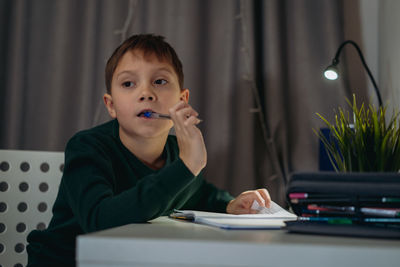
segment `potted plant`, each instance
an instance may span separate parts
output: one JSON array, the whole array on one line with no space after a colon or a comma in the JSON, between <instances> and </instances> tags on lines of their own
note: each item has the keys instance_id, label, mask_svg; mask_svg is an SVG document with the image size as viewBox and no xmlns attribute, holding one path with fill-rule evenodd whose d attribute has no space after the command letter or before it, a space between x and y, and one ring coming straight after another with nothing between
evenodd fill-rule
<instances>
[{"instance_id":1,"label":"potted plant","mask_svg":"<svg viewBox=\"0 0 400 267\"><path fill-rule=\"evenodd\" d=\"M352 113L341 108L335 114L335 122L331 123L320 114L316 113L324 122L330 131L329 137L324 136L321 130L314 130L324 145L330 161L337 172L398 172L400 169L400 142L399 113L393 113L390 118L386 118L387 106L376 109L372 104L367 107L363 104L359 107L357 107L355 95L353 95L353 100L352 104L347 98L346 100L351 108Z\"/></svg>"}]
</instances>

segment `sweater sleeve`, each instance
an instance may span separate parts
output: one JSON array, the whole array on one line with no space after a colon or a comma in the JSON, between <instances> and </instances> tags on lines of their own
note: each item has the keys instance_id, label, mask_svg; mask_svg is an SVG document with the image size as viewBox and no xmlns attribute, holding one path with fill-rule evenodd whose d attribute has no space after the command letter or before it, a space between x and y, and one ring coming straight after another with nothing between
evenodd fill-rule
<instances>
[{"instance_id":1,"label":"sweater sleeve","mask_svg":"<svg viewBox=\"0 0 400 267\"><path fill-rule=\"evenodd\" d=\"M230 200L235 198L226 191L218 188L212 184L204 180L201 188L193 198L198 198L199 200L195 206L189 208L192 209L207 211L214 212L226 213L226 207Z\"/></svg>"},{"instance_id":2,"label":"sweater sleeve","mask_svg":"<svg viewBox=\"0 0 400 267\"><path fill-rule=\"evenodd\" d=\"M66 150L66 159L62 184L65 189L69 205L73 213L84 232L90 232L126 224L145 222L163 214L168 206L181 191L193 181L195 177L179 158L159 171L139 179L135 185L121 192L116 193L116 179L109 153L95 144L77 141L73 138L68 144Z\"/></svg>"}]
</instances>

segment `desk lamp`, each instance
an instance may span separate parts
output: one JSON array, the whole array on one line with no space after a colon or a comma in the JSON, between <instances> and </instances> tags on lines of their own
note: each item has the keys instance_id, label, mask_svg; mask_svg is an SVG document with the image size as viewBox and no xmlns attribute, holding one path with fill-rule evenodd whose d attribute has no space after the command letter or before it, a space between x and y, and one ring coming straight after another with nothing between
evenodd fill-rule
<instances>
[{"instance_id":1,"label":"desk lamp","mask_svg":"<svg viewBox=\"0 0 400 267\"><path fill-rule=\"evenodd\" d=\"M332 64L325 69L324 74L325 77L330 80L335 80L337 79L339 75L338 73L337 66L339 63L339 56L341 52L341 51L346 44L352 44L356 49L359 55L363 65L368 74L369 77L373 85L378 99L379 105L381 108L382 106L382 101L380 93L377 85L366 63L360 48L359 47L355 42L351 40L347 40L340 45L336 53L335 57L332 61Z\"/></svg>"}]
</instances>

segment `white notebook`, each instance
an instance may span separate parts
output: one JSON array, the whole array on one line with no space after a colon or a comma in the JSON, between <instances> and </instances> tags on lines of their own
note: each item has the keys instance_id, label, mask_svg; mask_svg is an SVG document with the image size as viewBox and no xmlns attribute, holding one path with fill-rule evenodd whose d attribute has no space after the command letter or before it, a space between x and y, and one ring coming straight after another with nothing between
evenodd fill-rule
<instances>
[{"instance_id":1,"label":"white notebook","mask_svg":"<svg viewBox=\"0 0 400 267\"><path fill-rule=\"evenodd\" d=\"M259 214L245 214L237 215L222 213L207 212L190 210L177 210L169 217L176 219L190 220L197 223L208 225L225 229L279 229L285 225L284 221L296 220L297 216L287 211L274 202L271 202L271 208L260 207L255 201L251 209L259 210Z\"/></svg>"}]
</instances>

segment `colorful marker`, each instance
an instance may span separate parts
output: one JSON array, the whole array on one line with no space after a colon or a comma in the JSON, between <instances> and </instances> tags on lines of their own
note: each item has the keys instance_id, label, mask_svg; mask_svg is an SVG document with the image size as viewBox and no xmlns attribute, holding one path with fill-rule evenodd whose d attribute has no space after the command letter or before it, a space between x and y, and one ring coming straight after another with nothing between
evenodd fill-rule
<instances>
[{"instance_id":1,"label":"colorful marker","mask_svg":"<svg viewBox=\"0 0 400 267\"><path fill-rule=\"evenodd\" d=\"M357 220L354 218L334 217L299 217L299 220L302 221L311 221L322 222L326 222L332 224L352 224L354 220Z\"/></svg>"}]
</instances>

